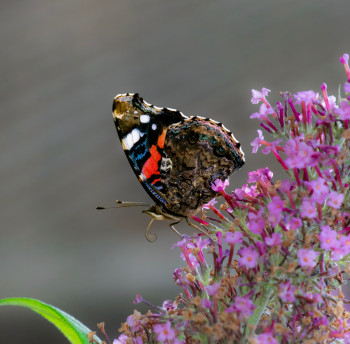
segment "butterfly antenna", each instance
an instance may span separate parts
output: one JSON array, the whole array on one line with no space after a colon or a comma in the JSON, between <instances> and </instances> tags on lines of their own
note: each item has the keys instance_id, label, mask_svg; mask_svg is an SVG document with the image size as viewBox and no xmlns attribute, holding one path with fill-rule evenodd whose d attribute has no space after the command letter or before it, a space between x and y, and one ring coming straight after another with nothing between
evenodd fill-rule
<instances>
[{"instance_id":1,"label":"butterfly antenna","mask_svg":"<svg viewBox=\"0 0 350 344\"><path fill-rule=\"evenodd\" d=\"M157 235L155 233L149 232L151 225L155 219L156 218L152 218L145 232L145 236L146 238L149 242L153 242L157 240Z\"/></svg>"},{"instance_id":2,"label":"butterfly antenna","mask_svg":"<svg viewBox=\"0 0 350 344\"><path fill-rule=\"evenodd\" d=\"M126 202L117 200L114 202L118 205L114 206L110 206L106 207L99 206L95 208L98 210L103 210L115 208L129 207L142 206L150 206L152 205L142 202Z\"/></svg>"}]
</instances>

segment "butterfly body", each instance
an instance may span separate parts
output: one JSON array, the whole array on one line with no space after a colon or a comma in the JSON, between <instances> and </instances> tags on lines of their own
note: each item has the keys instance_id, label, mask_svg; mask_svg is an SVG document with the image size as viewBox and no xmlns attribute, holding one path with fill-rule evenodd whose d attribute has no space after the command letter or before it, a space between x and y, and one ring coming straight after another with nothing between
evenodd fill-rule
<instances>
[{"instance_id":1,"label":"butterfly body","mask_svg":"<svg viewBox=\"0 0 350 344\"><path fill-rule=\"evenodd\" d=\"M145 212L158 219L163 218L172 220L191 217L197 213L203 205L216 196L217 192L213 191L211 185L217 179L226 180L230 175L244 164L244 156L239 143L234 137L222 124L207 118L196 116L186 116L177 110L156 107L147 103L137 94L122 94L116 96L113 103L113 116L117 131L123 147L130 164L142 185L155 203L154 207Z\"/></svg>"}]
</instances>

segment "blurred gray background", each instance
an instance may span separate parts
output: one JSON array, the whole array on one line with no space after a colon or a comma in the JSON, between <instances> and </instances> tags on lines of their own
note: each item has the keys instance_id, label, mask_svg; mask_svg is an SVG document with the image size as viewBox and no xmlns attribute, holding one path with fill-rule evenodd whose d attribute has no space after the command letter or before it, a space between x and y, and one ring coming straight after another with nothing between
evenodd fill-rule
<instances>
[{"instance_id":1,"label":"blurred gray background","mask_svg":"<svg viewBox=\"0 0 350 344\"><path fill-rule=\"evenodd\" d=\"M178 0L174 1L156 0L71 0L49 1L1 0L0 5L0 88L1 109L0 128L0 224L0 297L24 296L37 298L61 308L79 319L94 330L97 322L104 321L111 337L117 337L120 323L134 310L133 299L138 292L156 305L180 292L171 281L174 268L182 264L176 251L169 250L177 238L165 223L154 223L152 229L158 233L158 241L150 245L145 239L144 232L150 219L139 208L112 210L101 212L95 210L96 205L112 205L115 199L134 201L150 201L131 170L116 134L111 114L112 98L118 93L138 92L150 103L179 109L186 114L210 116L232 129L246 153L247 163L231 180L231 188L239 187L245 181L247 171L273 164L271 158L260 154L252 155L249 143L256 135L258 123L248 117L259 108L250 104L251 90L266 87L272 90L271 102L277 101L279 90L299 91L318 88L323 81L327 82L330 94L337 93L338 86L345 81L344 69L337 59L345 52L350 52L350 1L304 0L249 1L237 0ZM67 343L64 337L47 322L29 311L18 308L0 308L0 343ZM178 229L186 233L192 231L183 225Z\"/></svg>"}]
</instances>

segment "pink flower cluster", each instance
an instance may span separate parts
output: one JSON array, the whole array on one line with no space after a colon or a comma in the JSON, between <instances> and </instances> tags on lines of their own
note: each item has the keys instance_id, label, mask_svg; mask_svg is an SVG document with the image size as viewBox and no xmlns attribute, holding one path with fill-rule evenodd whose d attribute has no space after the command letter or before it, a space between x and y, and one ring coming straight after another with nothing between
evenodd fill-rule
<instances>
[{"instance_id":1,"label":"pink flower cluster","mask_svg":"<svg viewBox=\"0 0 350 344\"><path fill-rule=\"evenodd\" d=\"M273 139L265 140L262 130L258 130L258 136L251 144L255 154L261 146L264 154L273 154L288 176L286 180L274 181L272 172L267 167L248 173L247 183L233 192L225 192L229 182L218 179L212 184L212 188L223 196L225 203L218 206L215 199L204 206L202 216L192 218L203 226L208 235L186 236L172 247L180 248L182 258L187 264L175 270L173 276L175 282L183 291L174 301L166 300L161 307L153 306L138 295L135 301L147 303L154 310L143 315L135 311L122 326L123 334L112 344L137 343L233 343L246 342L258 344L293 343L350 343L350 315L343 306L347 302L339 288L349 279L350 267L350 198L350 131L349 127L350 111L350 80L349 57L346 53L340 60L345 69L347 80L343 87L346 97L339 100L327 94L327 85L322 83L319 94L313 91L298 92L293 95L287 92L281 93L282 100L273 106L266 100L270 90L252 91L252 104L261 104L259 110L250 117L260 120L260 125ZM214 217L209 217L206 212L212 212Z\"/></svg>"}]
</instances>

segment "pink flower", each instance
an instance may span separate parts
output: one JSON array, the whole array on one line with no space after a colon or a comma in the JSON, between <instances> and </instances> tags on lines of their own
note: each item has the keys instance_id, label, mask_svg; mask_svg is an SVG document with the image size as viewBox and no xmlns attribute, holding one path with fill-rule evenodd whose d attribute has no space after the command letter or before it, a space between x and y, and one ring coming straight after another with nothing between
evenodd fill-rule
<instances>
[{"instance_id":1,"label":"pink flower","mask_svg":"<svg viewBox=\"0 0 350 344\"><path fill-rule=\"evenodd\" d=\"M208 295L213 296L215 296L218 291L218 290L220 286L220 284L219 283L215 283L210 285L209 285L204 288Z\"/></svg>"},{"instance_id":2,"label":"pink flower","mask_svg":"<svg viewBox=\"0 0 350 344\"><path fill-rule=\"evenodd\" d=\"M272 333L265 333L263 334L258 335L254 338L255 340L255 344L278 344L278 341L273 337Z\"/></svg>"},{"instance_id":3,"label":"pink flower","mask_svg":"<svg viewBox=\"0 0 350 344\"><path fill-rule=\"evenodd\" d=\"M348 236L341 236L339 242L340 240L340 245L339 245L342 249L344 253L344 256L350 254L350 235L346 235Z\"/></svg>"},{"instance_id":4,"label":"pink flower","mask_svg":"<svg viewBox=\"0 0 350 344\"><path fill-rule=\"evenodd\" d=\"M202 307L205 308L210 309L212 305L212 301L208 300L210 299L204 298L206 299L202 299Z\"/></svg>"},{"instance_id":5,"label":"pink flower","mask_svg":"<svg viewBox=\"0 0 350 344\"><path fill-rule=\"evenodd\" d=\"M270 213L276 213L281 214L283 210L284 205L284 201L278 196L273 196L270 203L268 203L267 207Z\"/></svg>"},{"instance_id":6,"label":"pink flower","mask_svg":"<svg viewBox=\"0 0 350 344\"><path fill-rule=\"evenodd\" d=\"M315 102L318 100L319 96L319 94L314 92L313 90L308 90L310 91L305 91L297 92L294 96L296 100L296 103L301 103L303 100L306 104Z\"/></svg>"},{"instance_id":7,"label":"pink flower","mask_svg":"<svg viewBox=\"0 0 350 344\"><path fill-rule=\"evenodd\" d=\"M278 295L282 301L287 303L291 303L295 301L294 291L296 290L296 287L293 285L288 281L279 285L279 291Z\"/></svg>"},{"instance_id":8,"label":"pink flower","mask_svg":"<svg viewBox=\"0 0 350 344\"><path fill-rule=\"evenodd\" d=\"M343 64L348 63L349 59L349 55L347 54L343 54L343 56L338 60Z\"/></svg>"},{"instance_id":9,"label":"pink flower","mask_svg":"<svg viewBox=\"0 0 350 344\"><path fill-rule=\"evenodd\" d=\"M171 328L171 324L170 321L167 321L164 325L158 324L154 326L154 331L157 335L158 333L157 340L163 343L164 342L167 340L168 341L172 341L175 337L175 331Z\"/></svg>"},{"instance_id":10,"label":"pink flower","mask_svg":"<svg viewBox=\"0 0 350 344\"><path fill-rule=\"evenodd\" d=\"M248 297L247 296L243 297L236 296L234 303L227 309L226 308L226 312L230 313L235 312L239 312L239 316L242 317L248 317L253 314L254 309L256 308L252 300Z\"/></svg>"},{"instance_id":11,"label":"pink flower","mask_svg":"<svg viewBox=\"0 0 350 344\"><path fill-rule=\"evenodd\" d=\"M319 154L315 152L313 148L305 142L300 140L296 138L297 139L291 139L286 142L284 149L285 153L287 156L285 163L289 168L302 168L316 165Z\"/></svg>"},{"instance_id":12,"label":"pink flower","mask_svg":"<svg viewBox=\"0 0 350 344\"><path fill-rule=\"evenodd\" d=\"M265 240L266 245L271 246L277 246L281 245L281 234L279 233L274 233L270 236L272 237L266 237Z\"/></svg>"},{"instance_id":13,"label":"pink flower","mask_svg":"<svg viewBox=\"0 0 350 344\"><path fill-rule=\"evenodd\" d=\"M143 299L140 294L137 294L133 302L135 304L137 304L143 301Z\"/></svg>"},{"instance_id":14,"label":"pink flower","mask_svg":"<svg viewBox=\"0 0 350 344\"><path fill-rule=\"evenodd\" d=\"M261 181L266 184L267 183L269 184L273 176L273 172L268 169L270 168L266 167L265 168L259 169L256 171L248 172L248 183L255 183L259 181Z\"/></svg>"},{"instance_id":15,"label":"pink flower","mask_svg":"<svg viewBox=\"0 0 350 344\"><path fill-rule=\"evenodd\" d=\"M252 104L257 104L261 101L266 99L265 98L271 90L264 88L263 87L261 91L259 91L252 89L252 96L251 100Z\"/></svg>"},{"instance_id":16,"label":"pink flower","mask_svg":"<svg viewBox=\"0 0 350 344\"><path fill-rule=\"evenodd\" d=\"M220 179L216 179L211 185L213 191L218 192L224 191L224 190L229 184L229 179L227 179L224 181L223 181Z\"/></svg>"},{"instance_id":17,"label":"pink flower","mask_svg":"<svg viewBox=\"0 0 350 344\"><path fill-rule=\"evenodd\" d=\"M128 339L128 338L129 337L124 334L123 334L119 336L117 340L116 338L113 342L113 344L126 344Z\"/></svg>"},{"instance_id":18,"label":"pink flower","mask_svg":"<svg viewBox=\"0 0 350 344\"><path fill-rule=\"evenodd\" d=\"M332 191L329 195L327 202L327 206L328 205L334 208L338 209L340 208L344 198L344 196L341 192L339 195L336 191Z\"/></svg>"},{"instance_id":19,"label":"pink flower","mask_svg":"<svg viewBox=\"0 0 350 344\"><path fill-rule=\"evenodd\" d=\"M349 120L350 118L350 105L347 101L343 101L340 103L340 107L334 110L334 113L338 115L339 115L341 120ZM348 83L349 85L350 85L350 83ZM349 87L350 90L350 86Z\"/></svg>"},{"instance_id":20,"label":"pink flower","mask_svg":"<svg viewBox=\"0 0 350 344\"><path fill-rule=\"evenodd\" d=\"M281 220L282 219L282 215L279 213L271 213L269 214L267 219L270 224L272 227L276 227Z\"/></svg>"},{"instance_id":21,"label":"pink flower","mask_svg":"<svg viewBox=\"0 0 350 344\"><path fill-rule=\"evenodd\" d=\"M262 216L263 211L263 207L262 210L260 210L258 214L252 213L248 213L248 217L247 226L249 230L253 233L258 234L262 233L263 230L265 226L265 221Z\"/></svg>"},{"instance_id":22,"label":"pink flower","mask_svg":"<svg viewBox=\"0 0 350 344\"><path fill-rule=\"evenodd\" d=\"M248 247L244 247L240 249L239 253L241 257L239 259L239 263L241 266L245 266L247 268L252 268L256 267L258 263L258 259L259 255L254 246L250 246Z\"/></svg>"},{"instance_id":23,"label":"pink flower","mask_svg":"<svg viewBox=\"0 0 350 344\"><path fill-rule=\"evenodd\" d=\"M328 226L321 226L321 231L319 235L319 239L321 243L321 248L325 250L335 249L338 245L337 236L337 232L333 230Z\"/></svg>"},{"instance_id":24,"label":"pink flower","mask_svg":"<svg viewBox=\"0 0 350 344\"><path fill-rule=\"evenodd\" d=\"M262 136L262 132L261 130L257 130L258 134L258 137L253 140L250 144L253 148L252 151L252 153L257 153L258 149L261 145L261 141L265 140L264 139L263 134Z\"/></svg>"},{"instance_id":25,"label":"pink flower","mask_svg":"<svg viewBox=\"0 0 350 344\"><path fill-rule=\"evenodd\" d=\"M293 230L301 227L302 223L302 220L299 218L295 217L291 217L288 222L286 226L286 227L288 230L293 229Z\"/></svg>"},{"instance_id":26,"label":"pink flower","mask_svg":"<svg viewBox=\"0 0 350 344\"><path fill-rule=\"evenodd\" d=\"M350 93L350 83L349 82L345 82L347 83L344 83L344 92L346 93Z\"/></svg>"},{"instance_id":27,"label":"pink flower","mask_svg":"<svg viewBox=\"0 0 350 344\"><path fill-rule=\"evenodd\" d=\"M212 200L202 206L202 209L210 209L211 206L214 206L217 202L214 197Z\"/></svg>"},{"instance_id":28,"label":"pink flower","mask_svg":"<svg viewBox=\"0 0 350 344\"><path fill-rule=\"evenodd\" d=\"M309 182L305 182L305 183L313 192L311 198L312 200L317 202L321 204L322 203L324 202L327 197L329 193L329 188L324 179L320 177L319 177L315 180L313 180Z\"/></svg>"},{"instance_id":29,"label":"pink flower","mask_svg":"<svg viewBox=\"0 0 350 344\"><path fill-rule=\"evenodd\" d=\"M162 305L162 308L167 311L177 309L177 305L171 300L165 300Z\"/></svg>"},{"instance_id":30,"label":"pink flower","mask_svg":"<svg viewBox=\"0 0 350 344\"><path fill-rule=\"evenodd\" d=\"M301 207L301 215L302 217L306 217L310 219L316 218L317 216L316 208L314 203L307 199L303 199Z\"/></svg>"},{"instance_id":31,"label":"pink flower","mask_svg":"<svg viewBox=\"0 0 350 344\"><path fill-rule=\"evenodd\" d=\"M312 268L316 265L316 261L315 261L318 255L314 250L310 249L300 249L298 252L298 257L299 263L301 267L307 267Z\"/></svg>"},{"instance_id":32,"label":"pink flower","mask_svg":"<svg viewBox=\"0 0 350 344\"><path fill-rule=\"evenodd\" d=\"M237 231L233 232L235 233L229 232L227 232L224 238L224 241L228 243L230 245L234 245L236 243L242 243L243 234L241 232Z\"/></svg>"}]
</instances>

